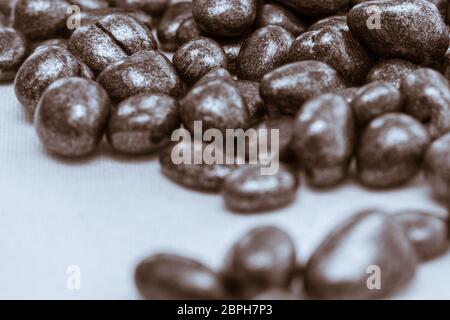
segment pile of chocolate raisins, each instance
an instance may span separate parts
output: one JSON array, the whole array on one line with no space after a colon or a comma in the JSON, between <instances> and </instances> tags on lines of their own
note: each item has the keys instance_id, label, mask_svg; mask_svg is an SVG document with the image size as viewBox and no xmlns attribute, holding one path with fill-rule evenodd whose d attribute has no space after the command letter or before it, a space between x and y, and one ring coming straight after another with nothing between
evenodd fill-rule
<instances>
[{"instance_id":1,"label":"pile of chocolate raisins","mask_svg":"<svg viewBox=\"0 0 450 320\"><path fill-rule=\"evenodd\" d=\"M251 213L281 208L295 201L301 172L312 188L330 189L353 177L365 187L376 190L404 186L422 172L437 201L447 207L450 196L450 59L448 21L450 17L449 0L273 0L200 0L171 2L167 0L1 0L0 5L0 82L14 82L15 93L26 115L33 121L38 137L47 150L61 157L85 157L93 154L104 139L114 152L134 156L158 153L163 175L184 187L209 192L222 192L226 208L242 213ZM369 210L353 216L329 235L305 264L297 262L295 246L289 236L275 227L262 227L251 231L235 244L225 260L223 269L217 272L191 259L165 254L153 256L141 262L136 270L136 284L143 297L151 299L200 299L239 298L258 299L315 297L320 298L380 298L393 294L413 278L418 263L442 255L449 246L449 220L428 213L412 211L388 214L379 210ZM202 142L197 150L189 143L175 145L171 139L173 131L183 127L193 134L197 122L202 122L202 130L215 129L222 133L229 129L279 129L278 155L282 163L273 175L261 175L260 165L234 164L175 164L172 157L175 146L181 151L202 153L207 146ZM375 265L382 271L381 283L369 288L366 270Z\"/></svg>"}]
</instances>

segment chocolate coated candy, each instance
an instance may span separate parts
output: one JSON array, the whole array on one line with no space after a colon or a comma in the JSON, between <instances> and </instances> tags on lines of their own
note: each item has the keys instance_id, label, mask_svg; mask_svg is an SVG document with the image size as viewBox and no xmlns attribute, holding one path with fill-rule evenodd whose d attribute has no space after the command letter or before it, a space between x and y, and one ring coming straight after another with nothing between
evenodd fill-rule
<instances>
[{"instance_id":1,"label":"chocolate coated candy","mask_svg":"<svg viewBox=\"0 0 450 320\"><path fill-rule=\"evenodd\" d=\"M289 49L294 39L292 35L284 29L278 26L268 26L258 29L253 33L243 42L238 59L238 78L246 80L259 81L265 74L286 63L288 58Z\"/></svg>"},{"instance_id":2,"label":"chocolate coated candy","mask_svg":"<svg viewBox=\"0 0 450 320\"><path fill-rule=\"evenodd\" d=\"M346 31L335 27L326 26L314 31L309 31L299 36L293 43L290 49L289 56L290 61L316 60L324 62L335 68L343 77L348 83L359 84L363 82L372 65L372 60L367 51L351 33L350 31Z\"/></svg>"},{"instance_id":3,"label":"chocolate coated candy","mask_svg":"<svg viewBox=\"0 0 450 320\"><path fill-rule=\"evenodd\" d=\"M432 138L437 138L450 131L450 88L447 80L443 75L432 69L422 68L411 73L402 83L401 90L405 98L405 111L416 118L423 122L427 122L429 132Z\"/></svg>"},{"instance_id":4,"label":"chocolate coated candy","mask_svg":"<svg viewBox=\"0 0 450 320\"><path fill-rule=\"evenodd\" d=\"M424 261L436 258L443 254L448 250L450 242L448 240L449 231L446 220L437 216L428 213L417 211L404 211L393 216L395 220L403 226L410 241L413 245L419 258Z\"/></svg>"},{"instance_id":5,"label":"chocolate coated candy","mask_svg":"<svg viewBox=\"0 0 450 320\"><path fill-rule=\"evenodd\" d=\"M36 110L35 125L40 140L47 149L59 155L70 157L77 157L84 156L93 152L100 141L103 135L108 120L110 109L110 104L108 96L105 90L99 85L92 81L79 78L65 78L57 81L50 85L44 93Z\"/></svg>"},{"instance_id":6,"label":"chocolate coated candy","mask_svg":"<svg viewBox=\"0 0 450 320\"><path fill-rule=\"evenodd\" d=\"M170 137L175 129L179 128L180 124L179 109L178 102L172 97L160 94L150 94L146 95L135 96L121 102L113 111L109 121L107 134L109 142L114 149L120 152L133 155L147 154L155 151L168 144Z\"/></svg>"},{"instance_id":7,"label":"chocolate coated candy","mask_svg":"<svg viewBox=\"0 0 450 320\"><path fill-rule=\"evenodd\" d=\"M250 213L277 209L290 204L295 198L298 185L298 180L294 173L288 168L281 164L279 170L273 174L263 174L260 166L242 166L234 171L226 178L223 192L225 205L231 210L243 213Z\"/></svg>"},{"instance_id":8,"label":"chocolate coated candy","mask_svg":"<svg viewBox=\"0 0 450 320\"><path fill-rule=\"evenodd\" d=\"M362 134L357 152L357 163L359 179L367 186L375 188L382 188L393 187L405 183L413 178L419 172L426 149L430 141L428 133L425 127L415 119L407 115L399 113L390 113L377 118L370 123Z\"/></svg>"},{"instance_id":9,"label":"chocolate coated candy","mask_svg":"<svg viewBox=\"0 0 450 320\"><path fill-rule=\"evenodd\" d=\"M13 26L20 31L27 37L31 39L48 38L63 34L66 29L67 10L70 5L71 4L64 0L17 0L13 12Z\"/></svg>"},{"instance_id":10,"label":"chocolate coated candy","mask_svg":"<svg viewBox=\"0 0 450 320\"><path fill-rule=\"evenodd\" d=\"M236 83L239 90L246 103L249 114L249 126L258 123L264 119L266 113L265 108L264 102L260 96L259 90L260 86L258 82L249 81L245 80L238 80Z\"/></svg>"},{"instance_id":11,"label":"chocolate coated candy","mask_svg":"<svg viewBox=\"0 0 450 320\"><path fill-rule=\"evenodd\" d=\"M391 1L373 1L361 3L350 10L347 17L349 26L352 32L356 36L372 51L379 56L404 59L421 64L430 64L443 58L449 46L449 41L447 28L436 6L424 0L393 0ZM367 9L371 6L377 6L377 13Z\"/></svg>"},{"instance_id":12,"label":"chocolate coated candy","mask_svg":"<svg viewBox=\"0 0 450 320\"><path fill-rule=\"evenodd\" d=\"M399 89L398 89L393 85L387 82L375 81L377 82L372 82L362 87L361 88L353 99L351 105L354 112L356 126L363 127L376 118L384 114L394 112L401 112L403 105L403 97Z\"/></svg>"},{"instance_id":13,"label":"chocolate coated candy","mask_svg":"<svg viewBox=\"0 0 450 320\"><path fill-rule=\"evenodd\" d=\"M258 0L223 0L219 1L215 0L193 0L193 5L192 9L194 18L201 29L211 34L222 36L236 36L246 33L251 27L255 20L257 12Z\"/></svg>"},{"instance_id":14,"label":"chocolate coated candy","mask_svg":"<svg viewBox=\"0 0 450 320\"><path fill-rule=\"evenodd\" d=\"M114 0L116 6L119 7L129 9L134 9L141 10L149 14L154 15L158 15L162 14L169 4L170 0Z\"/></svg>"},{"instance_id":15,"label":"chocolate coated candy","mask_svg":"<svg viewBox=\"0 0 450 320\"><path fill-rule=\"evenodd\" d=\"M68 50L55 46L48 46L36 51L26 59L17 73L14 84L16 96L29 114L33 115L36 106L44 90L52 83L61 78L81 76L85 73L85 68Z\"/></svg>"},{"instance_id":16,"label":"chocolate coated candy","mask_svg":"<svg viewBox=\"0 0 450 320\"><path fill-rule=\"evenodd\" d=\"M228 253L224 268L224 275L237 292L237 295L243 297L251 297L268 290L283 289L287 288L294 273L296 262L296 253L294 244L290 236L281 230L275 227L258 227L250 231L235 243Z\"/></svg>"},{"instance_id":17,"label":"chocolate coated candy","mask_svg":"<svg viewBox=\"0 0 450 320\"><path fill-rule=\"evenodd\" d=\"M328 15L336 12L344 7L349 4L350 0L313 0L315 1L309 0L277 0L280 2L292 8L302 14L315 16L318 15Z\"/></svg>"},{"instance_id":18,"label":"chocolate coated candy","mask_svg":"<svg viewBox=\"0 0 450 320\"><path fill-rule=\"evenodd\" d=\"M179 27L176 34L178 47L179 46L181 46L186 43L195 39L197 39L203 36L203 32L198 28L198 26L193 17L189 17L182 22Z\"/></svg>"},{"instance_id":19,"label":"chocolate coated candy","mask_svg":"<svg viewBox=\"0 0 450 320\"><path fill-rule=\"evenodd\" d=\"M175 97L179 97L183 91L183 84L175 69L167 58L162 54L155 50L144 50L135 54L109 66L98 76L97 81L107 90L111 97L118 100L122 100L134 95L150 93L160 93L169 95Z\"/></svg>"},{"instance_id":20,"label":"chocolate coated candy","mask_svg":"<svg viewBox=\"0 0 450 320\"><path fill-rule=\"evenodd\" d=\"M303 105L296 118L293 141L292 140L293 148L302 166L306 171L307 177L311 185L318 187L330 187L342 181L347 175L354 148L354 123L352 111L349 105L342 97L332 94L326 94L310 100Z\"/></svg>"},{"instance_id":21,"label":"chocolate coated candy","mask_svg":"<svg viewBox=\"0 0 450 320\"><path fill-rule=\"evenodd\" d=\"M307 265L305 272L305 289L310 297L321 299L369 299L386 297L400 289L412 279L415 273L417 262L414 249L399 224L386 214L378 211L369 211L355 215L337 227L322 243L314 253Z\"/></svg>"},{"instance_id":22,"label":"chocolate coated candy","mask_svg":"<svg viewBox=\"0 0 450 320\"><path fill-rule=\"evenodd\" d=\"M27 44L26 39L19 32L12 28L6 27L7 28L0 27L0 82L8 81L13 80L15 76L18 69L26 56Z\"/></svg>"},{"instance_id":23,"label":"chocolate coated candy","mask_svg":"<svg viewBox=\"0 0 450 320\"><path fill-rule=\"evenodd\" d=\"M317 61L303 61L289 64L278 68L264 76L261 82L261 95L266 104L277 109L279 112L290 115L295 115L305 101L324 93L339 89L344 87L344 83L335 69L324 63Z\"/></svg>"},{"instance_id":24,"label":"chocolate coated candy","mask_svg":"<svg viewBox=\"0 0 450 320\"><path fill-rule=\"evenodd\" d=\"M400 88L402 82L407 76L419 67L414 64L406 60L394 59L390 59L381 62L377 64L372 68L367 76L367 81L368 83L376 81L385 81L390 83L394 85L395 87Z\"/></svg>"},{"instance_id":25,"label":"chocolate coated candy","mask_svg":"<svg viewBox=\"0 0 450 320\"><path fill-rule=\"evenodd\" d=\"M281 5L268 3L260 5L257 16L255 24L257 28L264 27L270 25L277 25L282 27L296 37L306 31L306 25L296 14L292 12L288 9Z\"/></svg>"},{"instance_id":26,"label":"chocolate coated candy","mask_svg":"<svg viewBox=\"0 0 450 320\"><path fill-rule=\"evenodd\" d=\"M424 162L424 169L426 177L432 189L435 196L441 200L448 202L450 197L450 133L445 135L433 142L427 151Z\"/></svg>"},{"instance_id":27,"label":"chocolate coated candy","mask_svg":"<svg viewBox=\"0 0 450 320\"><path fill-rule=\"evenodd\" d=\"M178 256L165 254L159 254L150 257L140 262L135 271L135 282L138 289L143 298L151 300L168 299L202 300L217 299L223 299L225 296L225 291L218 275L208 267L196 261L186 258Z\"/></svg>"},{"instance_id":28,"label":"chocolate coated candy","mask_svg":"<svg viewBox=\"0 0 450 320\"><path fill-rule=\"evenodd\" d=\"M165 12L158 26L157 31L158 38L160 43L163 50L170 51L174 51L178 48L177 37L177 31L183 21L192 16L192 6L191 2L181 2L170 5Z\"/></svg>"},{"instance_id":29,"label":"chocolate coated candy","mask_svg":"<svg viewBox=\"0 0 450 320\"><path fill-rule=\"evenodd\" d=\"M228 61L225 52L217 42L211 39L205 38L201 38L199 39L193 40L181 46L175 53L173 57L173 63L178 72L185 82L189 84L193 84L199 80L200 78L213 69L217 67L222 67L227 68Z\"/></svg>"}]
</instances>

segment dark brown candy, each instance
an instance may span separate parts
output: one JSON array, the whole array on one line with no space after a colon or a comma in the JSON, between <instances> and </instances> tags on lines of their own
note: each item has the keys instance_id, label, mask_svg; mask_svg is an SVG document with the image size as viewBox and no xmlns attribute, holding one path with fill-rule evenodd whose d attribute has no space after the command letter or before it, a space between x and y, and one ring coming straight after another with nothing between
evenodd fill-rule
<instances>
[{"instance_id":1,"label":"dark brown candy","mask_svg":"<svg viewBox=\"0 0 450 320\"><path fill-rule=\"evenodd\" d=\"M276 109L281 113L291 115L295 115L305 101L316 96L344 87L344 82L338 74L336 70L324 63L317 61L303 61L289 64L278 68L264 76L261 82L261 95L266 104Z\"/></svg>"},{"instance_id":2,"label":"dark brown candy","mask_svg":"<svg viewBox=\"0 0 450 320\"><path fill-rule=\"evenodd\" d=\"M175 69L166 56L155 50L144 50L135 54L109 66L98 76L97 80L108 92L110 96L117 100L122 100L134 95L150 93L160 93L169 95L175 97L179 97L183 91L183 84Z\"/></svg>"},{"instance_id":3,"label":"dark brown candy","mask_svg":"<svg viewBox=\"0 0 450 320\"><path fill-rule=\"evenodd\" d=\"M26 56L27 50L27 43L25 37L13 28L5 27L6 28L0 27L0 82L9 81L13 80L15 76L18 69Z\"/></svg>"},{"instance_id":4,"label":"dark brown candy","mask_svg":"<svg viewBox=\"0 0 450 320\"><path fill-rule=\"evenodd\" d=\"M283 231L275 227L260 227L253 229L237 241L228 252L223 272L226 279L236 292L236 296L247 298L252 297L268 290L283 289L287 288L293 276L296 264L296 252L294 244L291 238Z\"/></svg>"},{"instance_id":5,"label":"dark brown candy","mask_svg":"<svg viewBox=\"0 0 450 320\"><path fill-rule=\"evenodd\" d=\"M405 286L414 277L417 261L414 249L399 224L386 214L378 211L369 211L355 215L337 227L320 245L308 262L304 275L306 292L310 297L318 299L369 299L386 297Z\"/></svg>"},{"instance_id":6,"label":"dark brown candy","mask_svg":"<svg viewBox=\"0 0 450 320\"><path fill-rule=\"evenodd\" d=\"M135 271L135 283L141 295L144 299L155 300L165 299L201 300L222 299L225 297L225 290L219 276L209 268L199 262L179 256L164 254L159 254L150 257L140 262Z\"/></svg>"},{"instance_id":7,"label":"dark brown candy","mask_svg":"<svg viewBox=\"0 0 450 320\"><path fill-rule=\"evenodd\" d=\"M134 9L141 10L149 14L154 15L159 15L163 13L169 4L170 0L112 0L117 7L129 9Z\"/></svg>"},{"instance_id":8,"label":"dark brown candy","mask_svg":"<svg viewBox=\"0 0 450 320\"><path fill-rule=\"evenodd\" d=\"M176 183L187 188L201 191L212 192L217 192L221 190L224 180L236 167L234 164L226 164L226 161L219 162L213 162L207 163L204 161L198 164L193 163L196 157L204 160L205 145L200 141L187 141L183 140L175 145L171 145L163 149L159 155L159 159L162 173L167 177ZM220 152L220 157L224 158L222 152Z\"/></svg>"},{"instance_id":9,"label":"dark brown candy","mask_svg":"<svg viewBox=\"0 0 450 320\"><path fill-rule=\"evenodd\" d=\"M36 51L25 60L18 72L14 82L16 96L27 112L33 116L37 103L45 89L52 83L59 79L69 77L76 77L85 74L83 65L67 50L56 46L48 46Z\"/></svg>"},{"instance_id":10,"label":"dark brown candy","mask_svg":"<svg viewBox=\"0 0 450 320\"><path fill-rule=\"evenodd\" d=\"M315 31L309 31L299 36L293 43L290 49L289 56L290 61L316 60L324 62L335 68L349 84L359 84L363 82L373 63L367 51L351 33L342 29L330 26L325 26Z\"/></svg>"},{"instance_id":11,"label":"dark brown candy","mask_svg":"<svg viewBox=\"0 0 450 320\"><path fill-rule=\"evenodd\" d=\"M309 0L277 0L280 2L292 8L302 14L307 15L315 16L320 15L320 16L325 15L329 15L335 13L349 4L350 0L313 0L315 1Z\"/></svg>"},{"instance_id":12,"label":"dark brown candy","mask_svg":"<svg viewBox=\"0 0 450 320\"><path fill-rule=\"evenodd\" d=\"M257 16L255 24L257 28L264 27L270 25L277 25L282 27L296 37L306 31L306 25L296 14L292 12L288 9L281 5L268 3L260 5Z\"/></svg>"},{"instance_id":13,"label":"dark brown candy","mask_svg":"<svg viewBox=\"0 0 450 320\"><path fill-rule=\"evenodd\" d=\"M436 6L427 1L419 0L393 0L391 1L373 1L361 3L350 10L347 18L349 26L353 34L359 38L371 51L380 56L385 57L406 59L419 64L430 64L443 58L449 46L449 41L447 28ZM371 6L377 6L376 12L368 8Z\"/></svg>"},{"instance_id":14,"label":"dark brown candy","mask_svg":"<svg viewBox=\"0 0 450 320\"><path fill-rule=\"evenodd\" d=\"M66 1L73 5L77 5L83 11L108 8L109 4L108 0L68 0Z\"/></svg>"},{"instance_id":15,"label":"dark brown candy","mask_svg":"<svg viewBox=\"0 0 450 320\"><path fill-rule=\"evenodd\" d=\"M437 138L450 131L450 88L448 82L444 76L435 70L425 68L421 68L411 73L402 83L401 90L405 98L405 112L413 116L423 122L427 122L429 132L432 138Z\"/></svg>"},{"instance_id":16,"label":"dark brown candy","mask_svg":"<svg viewBox=\"0 0 450 320\"><path fill-rule=\"evenodd\" d=\"M289 49L294 39L292 35L284 29L278 26L268 26L258 29L253 33L243 42L238 59L238 67L237 74L240 79L256 81L260 81L265 74L286 63L288 58Z\"/></svg>"},{"instance_id":17,"label":"dark brown candy","mask_svg":"<svg viewBox=\"0 0 450 320\"><path fill-rule=\"evenodd\" d=\"M357 165L359 178L361 182L367 186L374 188L385 188L397 186L405 183L412 179L419 172L425 152L430 140L427 130L419 121L407 115L398 113L390 113L377 118L367 126L362 135L357 152Z\"/></svg>"},{"instance_id":18,"label":"dark brown candy","mask_svg":"<svg viewBox=\"0 0 450 320\"><path fill-rule=\"evenodd\" d=\"M302 167L305 169L307 178L312 186L319 187L329 187L335 185L346 178L353 153L354 145L354 123L352 111L349 105L342 97L332 94L326 94L310 100L303 105L296 118L292 146Z\"/></svg>"},{"instance_id":19,"label":"dark brown candy","mask_svg":"<svg viewBox=\"0 0 450 320\"><path fill-rule=\"evenodd\" d=\"M41 141L47 149L59 155L70 157L77 157L84 156L93 152L102 138L107 123L110 110L110 104L108 96L105 90L99 85L92 81L79 78L65 78L55 82L47 88L42 97L36 110L35 123L36 130Z\"/></svg>"},{"instance_id":20,"label":"dark brown candy","mask_svg":"<svg viewBox=\"0 0 450 320\"><path fill-rule=\"evenodd\" d=\"M172 97L160 94L151 94L132 97L121 102L113 111L109 121L107 133L108 141L114 149L120 152L133 155L147 154L155 151L168 144L172 132L180 126L179 107L178 102Z\"/></svg>"},{"instance_id":21,"label":"dark brown candy","mask_svg":"<svg viewBox=\"0 0 450 320\"><path fill-rule=\"evenodd\" d=\"M146 27L130 16L122 14L107 15L95 24L83 26L77 29L72 35L69 42L69 48L76 56L94 70L100 72L110 65L121 60L127 56L146 49L154 49L158 46L151 33Z\"/></svg>"},{"instance_id":22,"label":"dark brown candy","mask_svg":"<svg viewBox=\"0 0 450 320\"><path fill-rule=\"evenodd\" d=\"M71 4L64 0L17 0L13 12L13 26L20 31L27 37L31 39L38 39L54 37L63 34L66 28L67 10L70 5Z\"/></svg>"},{"instance_id":23,"label":"dark brown candy","mask_svg":"<svg viewBox=\"0 0 450 320\"><path fill-rule=\"evenodd\" d=\"M395 59L389 59L381 62L377 64L372 68L367 76L367 81L368 83L376 81L385 81L390 83L394 85L395 87L400 88L402 82L407 76L418 68L418 66L410 62L405 60Z\"/></svg>"},{"instance_id":24,"label":"dark brown candy","mask_svg":"<svg viewBox=\"0 0 450 320\"><path fill-rule=\"evenodd\" d=\"M31 46L30 51L33 52L43 48L51 46L55 46L68 50L68 40L64 38L56 38L54 39L50 39L42 41L34 42Z\"/></svg>"},{"instance_id":25,"label":"dark brown candy","mask_svg":"<svg viewBox=\"0 0 450 320\"><path fill-rule=\"evenodd\" d=\"M249 114L249 124L250 126L260 122L264 119L266 113L265 110L265 106L264 102L261 97L259 92L260 86L258 82L249 81L245 80L238 80L236 83L239 90L246 103Z\"/></svg>"},{"instance_id":26,"label":"dark brown candy","mask_svg":"<svg viewBox=\"0 0 450 320\"><path fill-rule=\"evenodd\" d=\"M232 76L229 71L221 67L218 67L213 69L203 76L196 84L196 86L201 84L205 84L213 80L221 79L223 80L234 81L233 77Z\"/></svg>"},{"instance_id":27,"label":"dark brown candy","mask_svg":"<svg viewBox=\"0 0 450 320\"><path fill-rule=\"evenodd\" d=\"M448 202L450 197L450 133L449 133L434 141L427 150L424 162L424 170L427 180L430 185L435 196L439 199Z\"/></svg>"},{"instance_id":28,"label":"dark brown candy","mask_svg":"<svg viewBox=\"0 0 450 320\"><path fill-rule=\"evenodd\" d=\"M193 87L180 102L181 108L181 117L184 125L189 131L194 132L194 121L202 121L203 130L212 129L218 129L224 132L228 129L246 128L248 126L249 116L247 106L237 86L233 81L221 79L214 80L200 83Z\"/></svg>"},{"instance_id":29,"label":"dark brown candy","mask_svg":"<svg viewBox=\"0 0 450 320\"><path fill-rule=\"evenodd\" d=\"M403 105L403 98L401 92L393 85L387 82L375 81L377 82L372 82L362 87L353 99L351 104L355 118L355 122L358 127L363 127L376 118L384 114L394 112L401 112Z\"/></svg>"},{"instance_id":30,"label":"dark brown candy","mask_svg":"<svg viewBox=\"0 0 450 320\"><path fill-rule=\"evenodd\" d=\"M308 28L307 31L317 31L325 27L335 27L343 31L350 31L350 30L347 24L347 19L346 15L336 15L328 17L327 17L317 21Z\"/></svg>"},{"instance_id":31,"label":"dark brown candy","mask_svg":"<svg viewBox=\"0 0 450 320\"><path fill-rule=\"evenodd\" d=\"M281 164L277 171L269 174L264 174L261 166L257 165L241 166L234 171L226 178L223 189L224 200L226 207L233 211L244 213L251 213L272 210L286 206L295 200L298 184L298 180L294 173L288 168Z\"/></svg>"},{"instance_id":32,"label":"dark brown candy","mask_svg":"<svg viewBox=\"0 0 450 320\"><path fill-rule=\"evenodd\" d=\"M214 0L193 0L193 5L192 9L194 18L201 29L211 34L219 36L235 36L245 34L251 27L255 20L257 12L258 0L224 0L220 1Z\"/></svg>"},{"instance_id":33,"label":"dark brown candy","mask_svg":"<svg viewBox=\"0 0 450 320\"><path fill-rule=\"evenodd\" d=\"M179 46L181 46L186 43L199 38L203 36L203 32L198 28L198 26L193 17L189 17L182 22L179 27L176 34L178 47Z\"/></svg>"},{"instance_id":34,"label":"dark brown candy","mask_svg":"<svg viewBox=\"0 0 450 320\"><path fill-rule=\"evenodd\" d=\"M431 214L419 211L404 211L393 216L396 221L402 225L420 260L424 261L436 258L443 254L448 250L450 243L448 240L449 231L447 227L447 220Z\"/></svg>"},{"instance_id":35,"label":"dark brown candy","mask_svg":"<svg viewBox=\"0 0 450 320\"><path fill-rule=\"evenodd\" d=\"M173 57L173 64L182 78L186 83L191 85L198 81L203 76L214 68L219 67L227 68L227 57L221 46L214 40L206 38L199 38L201 39L196 39L182 45L175 53Z\"/></svg>"},{"instance_id":36,"label":"dark brown candy","mask_svg":"<svg viewBox=\"0 0 450 320\"><path fill-rule=\"evenodd\" d=\"M177 31L183 21L192 16L192 6L191 2L181 2L170 5L165 12L158 26L157 31L158 38L161 46L163 50L170 51L174 51L178 48L177 35Z\"/></svg>"}]
</instances>

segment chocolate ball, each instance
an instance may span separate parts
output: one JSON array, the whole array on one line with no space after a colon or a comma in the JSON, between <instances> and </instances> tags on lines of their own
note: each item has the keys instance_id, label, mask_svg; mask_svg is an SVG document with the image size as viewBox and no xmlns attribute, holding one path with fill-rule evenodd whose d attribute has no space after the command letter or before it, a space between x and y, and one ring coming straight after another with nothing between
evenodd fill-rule
<instances>
[{"instance_id":1,"label":"chocolate ball","mask_svg":"<svg viewBox=\"0 0 450 320\"><path fill-rule=\"evenodd\" d=\"M374 188L385 188L394 187L406 183L416 176L420 169L425 152L430 142L430 137L425 127L418 121L410 116L399 113L390 113L377 118L368 125L362 134L357 151L357 166L359 179L364 185Z\"/></svg>"},{"instance_id":2,"label":"chocolate ball","mask_svg":"<svg viewBox=\"0 0 450 320\"><path fill-rule=\"evenodd\" d=\"M193 16L199 27L204 31L219 36L235 36L245 34L251 27L255 20L257 12L258 0L223 0L219 1L215 0L193 0L193 5L192 10Z\"/></svg>"},{"instance_id":3,"label":"chocolate ball","mask_svg":"<svg viewBox=\"0 0 450 320\"><path fill-rule=\"evenodd\" d=\"M277 4L268 3L266 4L262 4L259 6L258 13L256 18L255 25L258 28L260 28L271 25L277 25L282 27L296 37L306 31L306 23L300 19L300 17L285 7L281 5Z\"/></svg>"},{"instance_id":4,"label":"chocolate ball","mask_svg":"<svg viewBox=\"0 0 450 320\"><path fill-rule=\"evenodd\" d=\"M108 141L115 150L127 154L136 155L147 154L155 151L168 144L172 133L176 129L180 127L179 107L178 102L173 98L169 96L160 94L150 94L146 95L134 96L121 102L113 111L109 121L107 133Z\"/></svg>"},{"instance_id":5,"label":"chocolate ball","mask_svg":"<svg viewBox=\"0 0 450 320\"><path fill-rule=\"evenodd\" d=\"M193 17L192 17L185 19L180 25L177 31L176 38L177 36L177 42L178 46L182 46L184 44L193 40L201 38L204 34L198 27L198 26Z\"/></svg>"},{"instance_id":6,"label":"chocolate ball","mask_svg":"<svg viewBox=\"0 0 450 320\"><path fill-rule=\"evenodd\" d=\"M26 57L27 49L27 42L24 36L14 29L7 27L0 27L0 82L10 81L13 80L19 67Z\"/></svg>"},{"instance_id":7,"label":"chocolate ball","mask_svg":"<svg viewBox=\"0 0 450 320\"><path fill-rule=\"evenodd\" d=\"M206 38L201 38L199 39L193 40L181 46L175 53L173 57L173 64L184 81L188 84L193 84L199 80L200 78L213 69L217 67L222 67L227 68L227 57L224 51L216 41Z\"/></svg>"},{"instance_id":8,"label":"chocolate ball","mask_svg":"<svg viewBox=\"0 0 450 320\"><path fill-rule=\"evenodd\" d=\"M110 104L108 96L105 90L99 85L92 81L80 78L67 78L56 81L47 88L42 97L37 108L35 118L35 127L42 144L50 151L62 156L71 157L79 157L88 155L94 151L103 136L108 119L110 110Z\"/></svg>"},{"instance_id":9,"label":"chocolate ball","mask_svg":"<svg viewBox=\"0 0 450 320\"><path fill-rule=\"evenodd\" d=\"M367 81L368 83L376 81L385 81L390 83L394 85L395 87L400 88L402 82L407 76L418 68L418 66L406 60L394 59L389 60L381 61L372 68L367 76Z\"/></svg>"},{"instance_id":10,"label":"chocolate ball","mask_svg":"<svg viewBox=\"0 0 450 320\"><path fill-rule=\"evenodd\" d=\"M237 74L240 79L256 81L260 81L264 75L276 68L286 63L288 58L289 49L294 39L292 35L284 29L278 26L269 26L258 29L253 33L243 42L238 59L238 67Z\"/></svg>"},{"instance_id":11,"label":"chocolate ball","mask_svg":"<svg viewBox=\"0 0 450 320\"><path fill-rule=\"evenodd\" d=\"M108 92L112 98L120 101L134 95L152 93L161 93L175 97L179 97L183 91L183 84L175 69L167 57L155 50L143 50L129 57L127 57L111 65L107 68L98 76L97 80Z\"/></svg>"}]
</instances>

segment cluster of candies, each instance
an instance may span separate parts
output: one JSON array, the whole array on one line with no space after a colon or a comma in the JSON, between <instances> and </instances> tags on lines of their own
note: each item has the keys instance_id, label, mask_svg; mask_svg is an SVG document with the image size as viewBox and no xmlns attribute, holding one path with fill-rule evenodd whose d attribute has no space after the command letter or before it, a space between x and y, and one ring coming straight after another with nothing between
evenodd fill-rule
<instances>
[{"instance_id":1,"label":"cluster of candies","mask_svg":"<svg viewBox=\"0 0 450 320\"><path fill-rule=\"evenodd\" d=\"M128 155L139 155L159 152L162 172L175 182L190 188L223 193L227 207L235 211L250 212L279 208L293 202L299 184L297 172L300 167L311 186L322 189L336 186L353 173L362 184L371 188L387 188L405 185L423 169L437 199L446 202L450 193L450 59L448 27L445 22L449 1L405 0L369 1L347 0L286 0L268 1L246 0L200 0L172 3L167 0L5 0L0 5L0 82L13 81L17 98L32 118L40 140L49 151L65 157L80 157L93 153L105 134L112 149ZM304 281L309 295L323 297L368 297L389 294L412 277L416 264L411 243L401 223L426 235L417 245L421 256L442 251L446 243L448 228L445 221L426 214L405 212L397 220L379 212L366 212L355 217L330 236L312 257L305 270ZM216 276L212 271L192 261L170 256L157 256L143 262L137 269L137 283L144 297L221 297L248 282L244 287L283 287L294 278L295 261L291 241L279 231L268 230L262 241L257 230L233 249L225 277ZM261 175L258 166L211 164L174 164L172 157L171 133L182 126L192 132L196 121L201 121L204 129L237 129L258 128L279 130L279 155L283 163L274 175ZM360 288L365 269L352 265L351 254L334 261L335 253L349 249L367 258L354 260L386 269L381 291L367 291ZM210 278L210 288L194 281L199 274ZM270 258L257 260L260 250ZM175 52L171 62L163 52ZM341 264L349 264L348 270L340 269Z\"/></svg>"}]
</instances>

